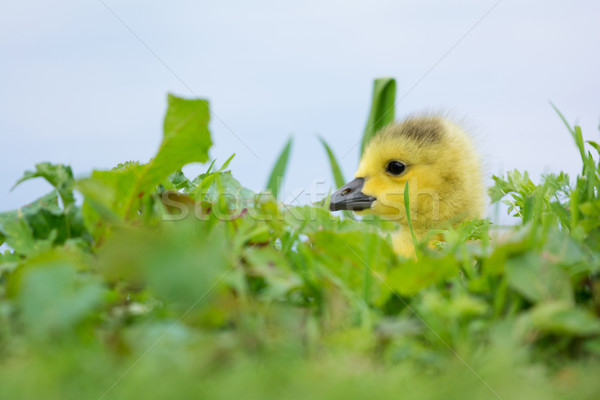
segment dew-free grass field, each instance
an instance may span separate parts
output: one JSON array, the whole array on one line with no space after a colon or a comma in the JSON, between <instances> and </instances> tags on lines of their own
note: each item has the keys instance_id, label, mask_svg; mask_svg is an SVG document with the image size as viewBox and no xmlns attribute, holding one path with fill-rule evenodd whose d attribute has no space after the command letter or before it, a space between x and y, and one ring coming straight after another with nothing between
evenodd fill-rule
<instances>
[{"instance_id":1,"label":"dew-free grass field","mask_svg":"<svg viewBox=\"0 0 600 400\"><path fill-rule=\"evenodd\" d=\"M0 240L11 248L0 255L0 399L182 399L187 398L246 399L597 399L600 392L600 185L599 144L583 142L580 128L565 123L582 157L582 173L574 178L561 173L546 176L537 185L517 170L498 178L489 191L492 202L506 201L517 223L510 227L498 227L486 221L467 221L457 228L443 231L445 241L435 249L418 243L418 259L403 259L393 253L389 236L397 226L377 219L359 221L330 214L326 203L301 207L278 203L273 195L252 193L235 180L225 164L208 163L210 143L208 102L169 97L162 144L154 158L146 164L131 161L76 181L69 166L41 163L21 179L46 179L56 189L16 211L0 213ZM376 84L365 140L394 115L386 112L394 102L395 82L381 79ZM276 195L278 178L284 174L291 146L286 146L266 186ZM179 172L185 163L206 162L206 173L192 179ZM331 148L323 141L338 186L344 181ZM74 199L77 191L83 198L82 205Z\"/></svg>"}]
</instances>

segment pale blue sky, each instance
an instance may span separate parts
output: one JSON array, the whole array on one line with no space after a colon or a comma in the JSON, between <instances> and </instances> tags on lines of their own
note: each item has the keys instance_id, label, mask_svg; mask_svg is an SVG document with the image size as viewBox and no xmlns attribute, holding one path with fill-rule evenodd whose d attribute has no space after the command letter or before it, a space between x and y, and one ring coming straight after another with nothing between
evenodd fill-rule
<instances>
[{"instance_id":1,"label":"pale blue sky","mask_svg":"<svg viewBox=\"0 0 600 400\"><path fill-rule=\"evenodd\" d=\"M367 117L373 78L392 75L398 81L398 116L423 110L444 110L463 120L477 139L489 173L516 168L529 170L536 176L543 172L565 170L575 175L579 168L578 154L568 134L547 102L552 100L570 120L581 123L585 138L597 140L600 111L600 1L500 1L494 9L495 1L253 1L172 1L168 2L126 1L59 1L24 0L0 3L0 210L17 207L46 192L45 184L29 182L9 193L9 189L25 170L42 161L69 163L79 177L96 168L109 168L124 160L148 161L159 145L167 92L209 98L214 114L211 124L215 145L210 154L222 162L232 153L238 153L231 165L234 174L247 188L262 190L277 154L290 134L296 138L286 180L284 200L290 201L301 189L311 193L315 182L326 179L321 191L328 189L332 182L326 157L315 136L323 135L340 158L347 179L357 166L359 138ZM309 200L305 193L298 198L303 204Z\"/></svg>"}]
</instances>

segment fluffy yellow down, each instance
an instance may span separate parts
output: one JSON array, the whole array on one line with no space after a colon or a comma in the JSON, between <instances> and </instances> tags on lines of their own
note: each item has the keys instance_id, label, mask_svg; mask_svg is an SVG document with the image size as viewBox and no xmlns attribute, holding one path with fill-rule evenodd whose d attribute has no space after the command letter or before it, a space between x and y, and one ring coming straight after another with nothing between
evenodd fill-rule
<instances>
[{"instance_id":1,"label":"fluffy yellow down","mask_svg":"<svg viewBox=\"0 0 600 400\"><path fill-rule=\"evenodd\" d=\"M472 140L467 133L456 124L444 118L436 116L411 117L401 123L389 125L377 134L368 144L354 177L366 179L361 193L376 198L369 209L356 212L360 214L374 214L398 221L401 225L401 229L393 238L394 250L403 256L414 257L415 252L407 222L404 203L404 190L407 179L409 181L410 201L410 213L414 231L417 238L421 238L431 229L455 224L467 218L479 218L483 216L486 202L480 160ZM397 160L406 165L404 172L397 176L386 171L386 167L391 160Z\"/></svg>"}]
</instances>

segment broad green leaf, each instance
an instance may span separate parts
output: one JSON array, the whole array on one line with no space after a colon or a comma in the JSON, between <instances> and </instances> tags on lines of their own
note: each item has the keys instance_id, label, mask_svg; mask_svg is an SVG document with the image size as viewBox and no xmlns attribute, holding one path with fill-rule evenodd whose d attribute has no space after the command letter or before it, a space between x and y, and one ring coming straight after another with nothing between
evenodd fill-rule
<instances>
[{"instance_id":1,"label":"broad green leaf","mask_svg":"<svg viewBox=\"0 0 600 400\"><path fill-rule=\"evenodd\" d=\"M87 228L91 232L95 232L100 225L118 223L119 220L126 215L127 207L129 206L130 198L135 197L135 192L136 184L139 180L145 167L144 165L135 164L131 164L119 169L115 169L108 171L93 171L89 178L82 179L77 182L77 188L84 195L83 214L83 219Z\"/></svg>"},{"instance_id":2,"label":"broad green leaf","mask_svg":"<svg viewBox=\"0 0 600 400\"><path fill-rule=\"evenodd\" d=\"M25 327L30 335L46 340L50 340L56 335L72 335L74 326L90 315L89 313L102 303L103 287L93 279L80 279L77 275L77 271L75 267L64 261L52 260L45 261L43 257L40 257L28 265L19 275L17 303L21 311L21 318Z\"/></svg>"},{"instance_id":3,"label":"broad green leaf","mask_svg":"<svg viewBox=\"0 0 600 400\"><path fill-rule=\"evenodd\" d=\"M563 335L586 336L592 335L600 333L600 321L598 317L582 309L576 308L571 303L555 301L556 302L547 302L537 305L530 313L530 317L534 328L545 332Z\"/></svg>"},{"instance_id":4,"label":"broad green leaf","mask_svg":"<svg viewBox=\"0 0 600 400\"><path fill-rule=\"evenodd\" d=\"M75 184L71 168L62 164L53 164L46 162L42 163L36 164L36 171L26 171L23 177L18 180L13 187L15 187L24 181L38 177L42 177L49 183L56 188L62 200L65 209L73 205L75 201L73 193L73 189Z\"/></svg>"},{"instance_id":5,"label":"broad green leaf","mask_svg":"<svg viewBox=\"0 0 600 400\"><path fill-rule=\"evenodd\" d=\"M21 260L19 256L14 252L7 250L3 253L0 253L0 277L2 277L9 273L13 272L17 267Z\"/></svg>"},{"instance_id":6,"label":"broad green leaf","mask_svg":"<svg viewBox=\"0 0 600 400\"><path fill-rule=\"evenodd\" d=\"M345 184L345 181L342 173L336 158L331 149L324 139L319 136L319 140L320 140L327 154L334 179L337 189Z\"/></svg>"},{"instance_id":7,"label":"broad green leaf","mask_svg":"<svg viewBox=\"0 0 600 400\"><path fill-rule=\"evenodd\" d=\"M178 236L166 238L165 242L153 249L148 248L148 252L143 266L150 288L164 299L182 304L186 308L210 295L211 287L219 283L218 279L221 274L227 273L228 264L226 254L226 247L227 243L222 231L214 231L194 243L184 239L177 241L173 240Z\"/></svg>"},{"instance_id":8,"label":"broad green leaf","mask_svg":"<svg viewBox=\"0 0 600 400\"><path fill-rule=\"evenodd\" d=\"M291 149L293 138L289 138L279 156L274 166L267 182L266 189L272 193L274 197L278 197L281 186L282 181L286 170Z\"/></svg>"},{"instance_id":9,"label":"broad green leaf","mask_svg":"<svg viewBox=\"0 0 600 400\"><path fill-rule=\"evenodd\" d=\"M386 284L399 294L405 296L411 296L417 293L424 288L444 281L458 275L459 271L458 263L451 254L443 258L433 258L422 256L419 261L411 259L404 262L392 271L386 278Z\"/></svg>"},{"instance_id":10,"label":"broad green leaf","mask_svg":"<svg viewBox=\"0 0 600 400\"><path fill-rule=\"evenodd\" d=\"M376 133L395 119L395 107L396 83L393 78L377 78L374 82L371 108L362 139L360 156L364 151L366 146Z\"/></svg>"},{"instance_id":11,"label":"broad green leaf","mask_svg":"<svg viewBox=\"0 0 600 400\"><path fill-rule=\"evenodd\" d=\"M230 171L225 172L218 172L214 173L215 177L202 199L208 202L215 204L221 201L227 206L227 210L240 210L250 206L254 197L254 193L250 190L242 186L232 175Z\"/></svg>"},{"instance_id":12,"label":"broad green leaf","mask_svg":"<svg viewBox=\"0 0 600 400\"><path fill-rule=\"evenodd\" d=\"M544 254L545 258L561 266L564 270L572 279L584 277L590 274L597 272L600 266L590 260L585 248L582 244L575 240L563 230L558 230L548 232L544 249Z\"/></svg>"},{"instance_id":13,"label":"broad green leaf","mask_svg":"<svg viewBox=\"0 0 600 400\"><path fill-rule=\"evenodd\" d=\"M205 301L213 295L213 287L220 283L238 257L236 251L229 246L223 224L217 225L213 228L191 218L164 226L160 230L118 231L108 239L101 252L100 271L112 280L125 279L131 282L146 283L150 291L169 304L175 304L185 310L201 301Z\"/></svg>"},{"instance_id":14,"label":"broad green leaf","mask_svg":"<svg viewBox=\"0 0 600 400\"><path fill-rule=\"evenodd\" d=\"M29 255L41 249L47 248L54 243L63 243L70 237L81 237L84 233L84 229L79 208L72 206L65 210L59 209L57 192L54 190L28 205L17 210L0 213L0 241L4 241L19 254Z\"/></svg>"},{"instance_id":15,"label":"broad green leaf","mask_svg":"<svg viewBox=\"0 0 600 400\"><path fill-rule=\"evenodd\" d=\"M164 136L157 154L148 164L141 165L136 162L125 163L110 171L94 171L91 177L78 181L78 188L85 195L84 210L84 218L89 229L93 231L104 218L112 223L122 218L132 218L137 214L142 204L142 200L150 194L173 173L177 173L184 165L194 162L204 162L208 160L208 150L212 143L208 129L209 109L207 100L188 100L169 95L169 106L164 123Z\"/></svg>"},{"instance_id":16,"label":"broad green leaf","mask_svg":"<svg viewBox=\"0 0 600 400\"><path fill-rule=\"evenodd\" d=\"M206 162L208 158L208 151L212 143L208 126L210 115L208 101L199 99L189 100L169 95L168 100L169 106L165 118L163 139L157 154L149 163L145 165L133 187L127 200L125 215L130 216L134 214L134 205L138 199L163 181L171 174L181 169L184 165L195 162Z\"/></svg>"},{"instance_id":17,"label":"broad green leaf","mask_svg":"<svg viewBox=\"0 0 600 400\"><path fill-rule=\"evenodd\" d=\"M539 302L543 300L562 300L568 302L574 301L569 277L562 268L554 264L535 252L531 251L522 255L509 258L506 262L505 270L509 286L518 292L525 298L532 302Z\"/></svg>"},{"instance_id":18,"label":"broad green leaf","mask_svg":"<svg viewBox=\"0 0 600 400\"><path fill-rule=\"evenodd\" d=\"M256 286L253 288L257 290L259 298L265 301L281 300L287 300L287 296L293 291L301 288L303 284L302 279L290 269L290 261L285 255L271 247L258 247L252 249L245 255L250 269L250 274L253 278Z\"/></svg>"},{"instance_id":19,"label":"broad green leaf","mask_svg":"<svg viewBox=\"0 0 600 400\"><path fill-rule=\"evenodd\" d=\"M34 253L39 242L34 236L32 231L24 217L19 217L13 220L7 220L2 223L2 230L6 243L18 253L25 255L33 254Z\"/></svg>"},{"instance_id":20,"label":"broad green leaf","mask_svg":"<svg viewBox=\"0 0 600 400\"><path fill-rule=\"evenodd\" d=\"M457 320L470 317L484 315L490 306L480 298L461 292L456 294L449 299L441 295L439 291L428 290L424 292L418 308L421 313L433 314L444 319Z\"/></svg>"},{"instance_id":21,"label":"broad green leaf","mask_svg":"<svg viewBox=\"0 0 600 400\"><path fill-rule=\"evenodd\" d=\"M58 193L54 190L25 206L16 210L0 213L0 233L2 230L2 224L7 221L15 220L23 216L35 214L41 209L45 209L54 214L60 214L61 212L58 203Z\"/></svg>"}]
</instances>

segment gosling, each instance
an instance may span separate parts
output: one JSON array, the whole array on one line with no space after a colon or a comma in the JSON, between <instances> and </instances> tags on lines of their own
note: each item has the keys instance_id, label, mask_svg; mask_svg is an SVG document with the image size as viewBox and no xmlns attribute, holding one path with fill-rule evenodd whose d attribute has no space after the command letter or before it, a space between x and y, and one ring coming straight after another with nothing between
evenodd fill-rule
<instances>
[{"instance_id":1,"label":"gosling","mask_svg":"<svg viewBox=\"0 0 600 400\"><path fill-rule=\"evenodd\" d=\"M398 221L402 227L392 238L395 252L406 257L415 257L415 251L404 204L404 191L407 180L409 185L409 209L413 230L418 240L422 239L433 229L455 225L466 219L483 217L486 202L481 163L473 142L469 135L455 123L438 116L429 115L409 118L400 123L391 124L379 131L368 144L363 154L353 180L332 194L330 201L330 211L351 210L360 215L372 214Z\"/></svg>"}]
</instances>

